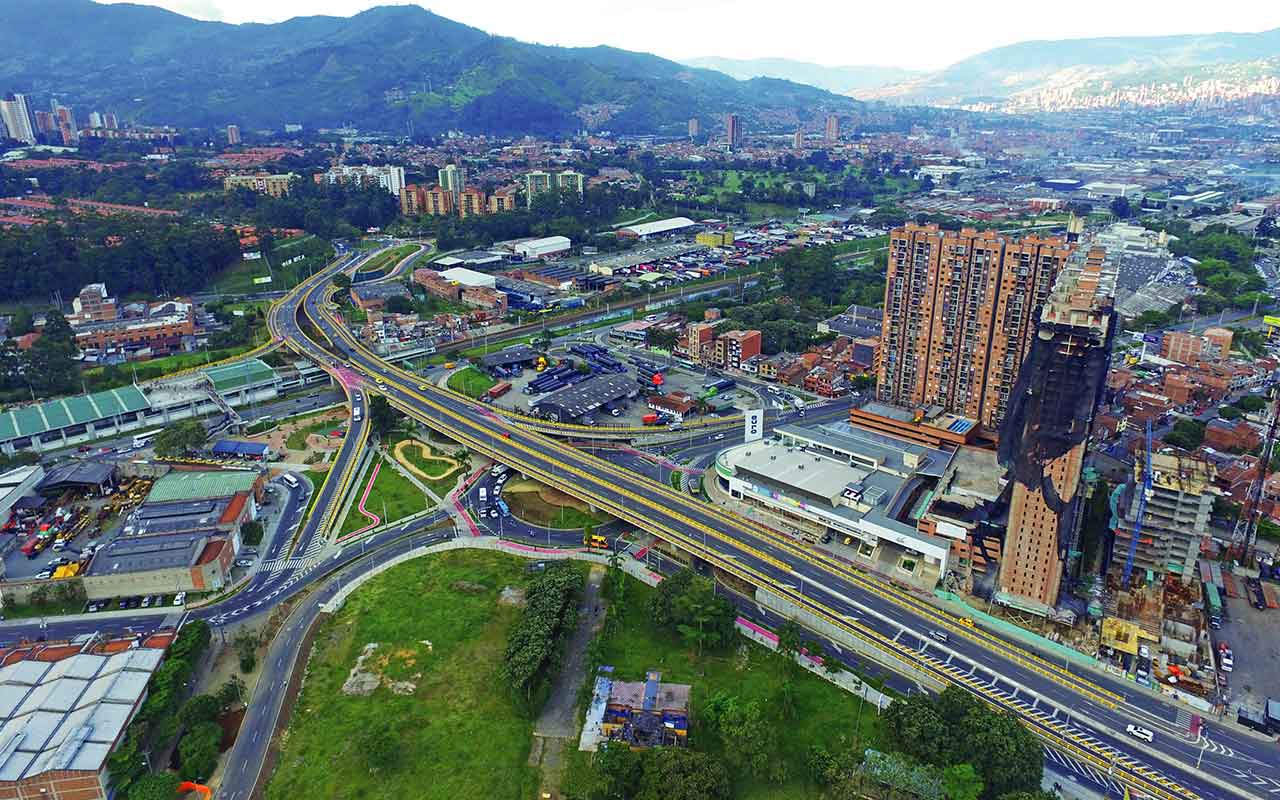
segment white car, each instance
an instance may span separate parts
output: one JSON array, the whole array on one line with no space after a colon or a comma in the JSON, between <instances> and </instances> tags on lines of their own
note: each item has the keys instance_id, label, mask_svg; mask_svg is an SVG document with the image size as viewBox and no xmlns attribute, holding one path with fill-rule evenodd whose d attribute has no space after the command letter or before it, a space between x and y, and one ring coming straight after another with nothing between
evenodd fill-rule
<instances>
[{"instance_id":1,"label":"white car","mask_svg":"<svg viewBox=\"0 0 1280 800\"><path fill-rule=\"evenodd\" d=\"M1126 726L1126 733L1135 738L1152 744L1154 739L1154 734L1151 730L1132 724Z\"/></svg>"},{"instance_id":2,"label":"white car","mask_svg":"<svg viewBox=\"0 0 1280 800\"><path fill-rule=\"evenodd\" d=\"M176 594L173 600L172 605L177 606L181 606L185 604L186 594L185 590Z\"/></svg>"}]
</instances>

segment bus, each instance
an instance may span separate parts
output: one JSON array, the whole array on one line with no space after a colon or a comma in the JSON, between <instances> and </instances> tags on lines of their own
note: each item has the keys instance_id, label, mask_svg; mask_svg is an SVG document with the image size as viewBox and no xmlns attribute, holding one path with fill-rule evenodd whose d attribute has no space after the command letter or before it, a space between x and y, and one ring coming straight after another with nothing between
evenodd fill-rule
<instances>
[{"instance_id":1,"label":"bus","mask_svg":"<svg viewBox=\"0 0 1280 800\"><path fill-rule=\"evenodd\" d=\"M161 429L151 430L134 436L132 442L134 448L142 448L150 444L162 431Z\"/></svg>"},{"instance_id":2,"label":"bus","mask_svg":"<svg viewBox=\"0 0 1280 800\"><path fill-rule=\"evenodd\" d=\"M1222 605L1220 596L1216 585L1209 583L1204 583L1204 592L1206 600L1205 607L1206 614L1211 628L1216 629L1221 628L1222 614Z\"/></svg>"}]
</instances>

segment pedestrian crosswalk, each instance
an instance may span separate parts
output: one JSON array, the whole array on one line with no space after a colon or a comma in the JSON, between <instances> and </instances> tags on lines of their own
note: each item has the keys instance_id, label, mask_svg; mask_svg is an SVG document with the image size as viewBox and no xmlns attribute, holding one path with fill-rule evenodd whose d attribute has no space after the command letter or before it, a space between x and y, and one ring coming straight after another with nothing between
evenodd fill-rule
<instances>
[{"instance_id":1,"label":"pedestrian crosswalk","mask_svg":"<svg viewBox=\"0 0 1280 800\"><path fill-rule=\"evenodd\" d=\"M301 553L287 557L274 559L263 563L262 567L271 575L276 575L289 570L301 572L308 570L322 559L322 552L326 545L326 540L319 536L314 536Z\"/></svg>"},{"instance_id":2,"label":"pedestrian crosswalk","mask_svg":"<svg viewBox=\"0 0 1280 800\"><path fill-rule=\"evenodd\" d=\"M1113 793L1116 797L1124 793L1124 787L1118 782L1101 770L1063 754L1049 747L1044 747L1047 762L1060 768L1053 771L1061 772L1066 771L1079 776L1107 790L1108 794Z\"/></svg>"}]
</instances>

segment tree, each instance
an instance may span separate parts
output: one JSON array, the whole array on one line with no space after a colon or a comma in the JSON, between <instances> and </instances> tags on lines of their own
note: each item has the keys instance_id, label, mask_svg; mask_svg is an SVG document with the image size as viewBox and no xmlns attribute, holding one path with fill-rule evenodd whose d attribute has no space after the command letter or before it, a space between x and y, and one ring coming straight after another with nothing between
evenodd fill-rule
<instances>
[{"instance_id":1,"label":"tree","mask_svg":"<svg viewBox=\"0 0 1280 800\"><path fill-rule=\"evenodd\" d=\"M185 420L165 428L155 439L153 444L156 454L162 457L178 457L187 455L203 447L208 437L208 433L199 420Z\"/></svg>"},{"instance_id":2,"label":"tree","mask_svg":"<svg viewBox=\"0 0 1280 800\"><path fill-rule=\"evenodd\" d=\"M943 789L948 800L978 800L983 790L983 782L971 764L958 764L946 768L942 773L943 781Z\"/></svg>"},{"instance_id":3,"label":"tree","mask_svg":"<svg viewBox=\"0 0 1280 800\"><path fill-rule=\"evenodd\" d=\"M177 795L177 791L180 780L177 775L167 772L144 775L130 786L127 795L128 800L173 800Z\"/></svg>"},{"instance_id":4,"label":"tree","mask_svg":"<svg viewBox=\"0 0 1280 800\"><path fill-rule=\"evenodd\" d=\"M378 436L383 437L392 432L400 422L400 417L384 396L378 395L373 397L369 404L369 419L373 432Z\"/></svg>"},{"instance_id":5,"label":"tree","mask_svg":"<svg viewBox=\"0 0 1280 800\"><path fill-rule=\"evenodd\" d=\"M702 718L719 737L725 745L725 757L731 767L757 775L768 775L777 781L785 776L786 765L783 761L770 757L776 749L775 727L766 721L758 702L742 702L739 698L718 691L703 705Z\"/></svg>"},{"instance_id":6,"label":"tree","mask_svg":"<svg viewBox=\"0 0 1280 800\"><path fill-rule=\"evenodd\" d=\"M704 645L716 648L726 646L733 640L735 611L727 599L715 595L713 583L708 579L697 575L691 570L683 569L662 581L650 602L650 613L655 623L661 627L674 627L687 639L698 646L699 655Z\"/></svg>"},{"instance_id":7,"label":"tree","mask_svg":"<svg viewBox=\"0 0 1280 800\"><path fill-rule=\"evenodd\" d=\"M8 331L9 335L15 337L24 335L31 332L33 328L33 317L30 308L25 305L20 305L15 310L11 318Z\"/></svg>"},{"instance_id":8,"label":"tree","mask_svg":"<svg viewBox=\"0 0 1280 800\"><path fill-rule=\"evenodd\" d=\"M732 784L728 773L723 765L707 754L681 747L658 747L645 754L640 791L635 794L636 800L728 800L732 795Z\"/></svg>"},{"instance_id":9,"label":"tree","mask_svg":"<svg viewBox=\"0 0 1280 800\"><path fill-rule=\"evenodd\" d=\"M217 698L221 709L226 710L245 700L246 688L244 682L237 675L232 675L220 688L217 694Z\"/></svg>"},{"instance_id":10,"label":"tree","mask_svg":"<svg viewBox=\"0 0 1280 800\"><path fill-rule=\"evenodd\" d=\"M261 543L264 536L264 528L262 522L255 520L250 520L243 523L240 528L241 537L243 544L250 546L255 546Z\"/></svg>"},{"instance_id":11,"label":"tree","mask_svg":"<svg viewBox=\"0 0 1280 800\"><path fill-rule=\"evenodd\" d=\"M202 780L211 775L216 766L223 729L215 722L209 721L200 723L189 729L179 742L179 760L182 777L189 780Z\"/></svg>"},{"instance_id":12,"label":"tree","mask_svg":"<svg viewBox=\"0 0 1280 800\"><path fill-rule=\"evenodd\" d=\"M235 637L233 643L238 656L240 672L247 674L251 673L256 666L256 652L259 642L257 631L241 630Z\"/></svg>"},{"instance_id":13,"label":"tree","mask_svg":"<svg viewBox=\"0 0 1280 800\"><path fill-rule=\"evenodd\" d=\"M413 302L407 297L397 295L388 298L385 303L384 309L387 313L402 314L410 314L414 312L415 308Z\"/></svg>"},{"instance_id":14,"label":"tree","mask_svg":"<svg viewBox=\"0 0 1280 800\"><path fill-rule=\"evenodd\" d=\"M1112 215L1119 219L1127 219L1132 216L1133 212L1129 200L1125 197L1117 197L1111 202L1109 207Z\"/></svg>"},{"instance_id":15,"label":"tree","mask_svg":"<svg viewBox=\"0 0 1280 800\"><path fill-rule=\"evenodd\" d=\"M350 289L352 282L351 277L344 273L338 273L331 278L331 283L337 288L345 290Z\"/></svg>"},{"instance_id":16,"label":"tree","mask_svg":"<svg viewBox=\"0 0 1280 800\"><path fill-rule=\"evenodd\" d=\"M1218 408L1217 415L1222 419L1230 421L1239 419L1243 417L1245 412L1235 406L1225 405Z\"/></svg>"},{"instance_id":17,"label":"tree","mask_svg":"<svg viewBox=\"0 0 1280 800\"><path fill-rule=\"evenodd\" d=\"M1205 423L1190 419L1179 419L1175 423L1172 431L1163 437L1164 443L1187 450L1193 450L1200 446L1204 439Z\"/></svg>"},{"instance_id":18,"label":"tree","mask_svg":"<svg viewBox=\"0 0 1280 800\"><path fill-rule=\"evenodd\" d=\"M108 757L107 764L112 784L118 789L123 790L128 788L145 772L146 764L139 746L139 737L131 732L126 735L124 742Z\"/></svg>"},{"instance_id":19,"label":"tree","mask_svg":"<svg viewBox=\"0 0 1280 800\"><path fill-rule=\"evenodd\" d=\"M212 695L201 694L193 696L187 700L179 713L179 720L190 729L201 723L215 721L221 709L221 704L218 698Z\"/></svg>"},{"instance_id":20,"label":"tree","mask_svg":"<svg viewBox=\"0 0 1280 800\"><path fill-rule=\"evenodd\" d=\"M589 794L591 800L628 800L642 780L643 756L623 744L612 746L605 746L598 750L593 760L595 768L595 784Z\"/></svg>"},{"instance_id":21,"label":"tree","mask_svg":"<svg viewBox=\"0 0 1280 800\"><path fill-rule=\"evenodd\" d=\"M803 643L803 631L794 620L787 620L777 629L777 652L788 660L793 660L800 653Z\"/></svg>"}]
</instances>

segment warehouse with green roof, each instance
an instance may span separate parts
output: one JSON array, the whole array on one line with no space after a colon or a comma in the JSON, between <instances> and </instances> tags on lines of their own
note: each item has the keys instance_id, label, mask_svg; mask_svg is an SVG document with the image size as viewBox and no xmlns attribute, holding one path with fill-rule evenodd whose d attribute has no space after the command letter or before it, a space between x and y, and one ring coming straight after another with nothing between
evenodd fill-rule
<instances>
[{"instance_id":1,"label":"warehouse with green roof","mask_svg":"<svg viewBox=\"0 0 1280 800\"><path fill-rule=\"evenodd\" d=\"M0 452L10 455L23 450L43 451L65 448L146 428L160 427L181 419L228 412L228 407L269 400L280 395L281 379L271 367L258 358L205 369L196 385L169 385L159 382L143 386L133 385L22 406L12 406L0 413Z\"/></svg>"}]
</instances>

